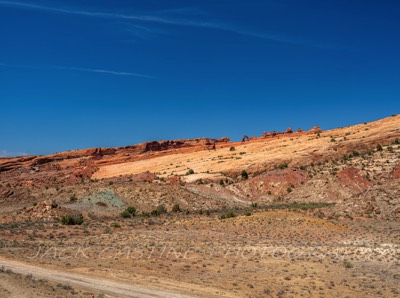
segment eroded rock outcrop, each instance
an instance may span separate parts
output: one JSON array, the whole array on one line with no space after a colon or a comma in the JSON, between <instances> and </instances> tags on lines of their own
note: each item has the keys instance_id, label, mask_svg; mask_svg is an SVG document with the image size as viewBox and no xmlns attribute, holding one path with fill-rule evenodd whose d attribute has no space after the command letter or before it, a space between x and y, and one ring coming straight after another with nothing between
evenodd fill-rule
<instances>
[{"instance_id":1,"label":"eroded rock outcrop","mask_svg":"<svg viewBox=\"0 0 400 298\"><path fill-rule=\"evenodd\" d=\"M336 175L339 179L339 181L348 187L361 192L367 190L371 185L370 181L363 177L360 170L357 168L351 167L341 171Z\"/></svg>"},{"instance_id":2,"label":"eroded rock outcrop","mask_svg":"<svg viewBox=\"0 0 400 298\"><path fill-rule=\"evenodd\" d=\"M59 220L63 216L71 213L72 211L65 208L60 207L54 200L47 200L41 202L36 205L29 208L22 212L21 217L24 219L31 221L50 221Z\"/></svg>"},{"instance_id":3,"label":"eroded rock outcrop","mask_svg":"<svg viewBox=\"0 0 400 298\"><path fill-rule=\"evenodd\" d=\"M316 124L313 128L308 131L308 133L321 133L324 131L317 125Z\"/></svg>"},{"instance_id":4,"label":"eroded rock outcrop","mask_svg":"<svg viewBox=\"0 0 400 298\"><path fill-rule=\"evenodd\" d=\"M400 179L400 163L399 163L394 170L392 174L392 178L395 179L393 180Z\"/></svg>"}]
</instances>

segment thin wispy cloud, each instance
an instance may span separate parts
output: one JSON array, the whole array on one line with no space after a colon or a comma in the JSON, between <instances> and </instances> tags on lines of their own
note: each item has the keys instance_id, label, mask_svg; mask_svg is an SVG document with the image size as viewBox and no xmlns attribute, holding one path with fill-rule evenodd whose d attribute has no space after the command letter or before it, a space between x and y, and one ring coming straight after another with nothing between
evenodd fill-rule
<instances>
[{"instance_id":1,"label":"thin wispy cloud","mask_svg":"<svg viewBox=\"0 0 400 298\"><path fill-rule=\"evenodd\" d=\"M105 12L69 9L57 7L39 5L30 3L22 2L6 1L0 0L0 5L10 7L25 9L29 9L47 12L74 15L88 17L92 17L130 21L150 22L160 24L178 26L193 27L211 29L225 31L245 36L284 43L305 45L315 47L330 48L335 46L292 37L281 34L274 34L259 32L234 25L219 20L217 21L206 21L167 17L163 14L159 15L139 14L126 14ZM184 12L188 9L173 9L174 12Z\"/></svg>"},{"instance_id":2,"label":"thin wispy cloud","mask_svg":"<svg viewBox=\"0 0 400 298\"><path fill-rule=\"evenodd\" d=\"M119 71L100 69L91 68L73 67L64 66L50 65L42 65L44 66L36 65L19 65L3 63L0 62L0 67L15 68L27 69L40 70L59 70L72 71L87 72L105 74L121 76L128 76L146 78L154 78L154 77L147 75L138 73L130 72Z\"/></svg>"},{"instance_id":3,"label":"thin wispy cloud","mask_svg":"<svg viewBox=\"0 0 400 298\"><path fill-rule=\"evenodd\" d=\"M52 66L53 69L65 70L78 71L86 72L101 73L114 75L123 76L130 76L146 78L154 78L154 77L147 75L138 73L128 72L118 71L99 69L84 68L76 67L72 67L56 66Z\"/></svg>"}]
</instances>

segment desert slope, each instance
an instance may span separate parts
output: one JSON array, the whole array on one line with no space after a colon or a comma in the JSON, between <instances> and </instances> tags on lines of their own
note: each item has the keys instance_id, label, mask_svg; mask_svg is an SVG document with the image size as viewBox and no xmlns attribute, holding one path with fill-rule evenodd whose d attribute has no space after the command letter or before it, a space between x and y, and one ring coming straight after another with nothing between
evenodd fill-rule
<instances>
[{"instance_id":1,"label":"desert slope","mask_svg":"<svg viewBox=\"0 0 400 298\"><path fill-rule=\"evenodd\" d=\"M237 172L244 169L252 171L267 169L285 162L292 166L298 166L325 159L337 158L353 150L365 151L373 148L378 144L388 144L400 135L400 116L394 116L379 121L326 131L319 134L313 133L288 133L272 137L263 138L237 143L226 143L222 146L216 146L216 150L200 150L196 152L172 152L166 156L156 156L149 159L102 166L92 177L100 179L124 175L138 174L147 171L156 172L165 177L176 175L183 175L191 168L197 173L211 172L210 176L216 173L227 172ZM235 147L235 151L229 151L231 146ZM202 175L203 179L209 175Z\"/></svg>"}]
</instances>

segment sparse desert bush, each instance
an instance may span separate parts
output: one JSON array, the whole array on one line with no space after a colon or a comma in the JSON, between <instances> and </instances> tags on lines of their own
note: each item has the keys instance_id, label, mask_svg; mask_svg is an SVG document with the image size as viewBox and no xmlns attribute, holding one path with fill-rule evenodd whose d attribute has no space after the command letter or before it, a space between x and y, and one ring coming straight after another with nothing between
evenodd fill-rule
<instances>
[{"instance_id":1,"label":"sparse desert bush","mask_svg":"<svg viewBox=\"0 0 400 298\"><path fill-rule=\"evenodd\" d=\"M245 180L249 179L248 178L248 174L246 170L242 170L241 175L241 177Z\"/></svg>"},{"instance_id":2,"label":"sparse desert bush","mask_svg":"<svg viewBox=\"0 0 400 298\"><path fill-rule=\"evenodd\" d=\"M62 216L61 219L61 223L64 225L81 225L83 222L84 221L83 216L82 214L77 215L73 215L67 214L69 215Z\"/></svg>"},{"instance_id":3,"label":"sparse desert bush","mask_svg":"<svg viewBox=\"0 0 400 298\"><path fill-rule=\"evenodd\" d=\"M229 212L226 214L224 214L220 216L220 218L221 220L231 218L236 217L236 214L233 212Z\"/></svg>"},{"instance_id":4,"label":"sparse desert bush","mask_svg":"<svg viewBox=\"0 0 400 298\"><path fill-rule=\"evenodd\" d=\"M163 204L159 205L158 205L156 209L157 209L160 214L164 214L167 213L167 209L166 209L165 205L161 205Z\"/></svg>"},{"instance_id":5,"label":"sparse desert bush","mask_svg":"<svg viewBox=\"0 0 400 298\"><path fill-rule=\"evenodd\" d=\"M354 265L348 260L344 260L343 263L344 267L348 269L350 269L354 267Z\"/></svg>"},{"instance_id":6,"label":"sparse desert bush","mask_svg":"<svg viewBox=\"0 0 400 298\"><path fill-rule=\"evenodd\" d=\"M136 208L132 206L128 206L126 209L126 211L127 211L133 216L135 216L136 212Z\"/></svg>"},{"instance_id":7,"label":"sparse desert bush","mask_svg":"<svg viewBox=\"0 0 400 298\"><path fill-rule=\"evenodd\" d=\"M230 147L230 151L235 151L235 147L231 146L233 147Z\"/></svg>"},{"instance_id":8,"label":"sparse desert bush","mask_svg":"<svg viewBox=\"0 0 400 298\"><path fill-rule=\"evenodd\" d=\"M124 210L121 214L121 217L124 218L131 218L132 216L132 215L128 210Z\"/></svg>"},{"instance_id":9,"label":"sparse desert bush","mask_svg":"<svg viewBox=\"0 0 400 298\"><path fill-rule=\"evenodd\" d=\"M160 210L155 209L153 210L149 213L153 216L158 216L162 214L158 211Z\"/></svg>"},{"instance_id":10,"label":"sparse desert bush","mask_svg":"<svg viewBox=\"0 0 400 298\"><path fill-rule=\"evenodd\" d=\"M193 169L189 169L186 174L187 175L191 175L195 173Z\"/></svg>"},{"instance_id":11,"label":"sparse desert bush","mask_svg":"<svg viewBox=\"0 0 400 298\"><path fill-rule=\"evenodd\" d=\"M377 151L383 151L383 148L379 143L376 148Z\"/></svg>"},{"instance_id":12,"label":"sparse desert bush","mask_svg":"<svg viewBox=\"0 0 400 298\"><path fill-rule=\"evenodd\" d=\"M150 217L150 212L144 211L142 211L141 216L144 217Z\"/></svg>"},{"instance_id":13,"label":"sparse desert bush","mask_svg":"<svg viewBox=\"0 0 400 298\"><path fill-rule=\"evenodd\" d=\"M278 168L282 170L283 169L288 168L288 164L285 162L283 164L282 162L279 166L278 164Z\"/></svg>"},{"instance_id":14,"label":"sparse desert bush","mask_svg":"<svg viewBox=\"0 0 400 298\"><path fill-rule=\"evenodd\" d=\"M282 204L275 203L263 206L259 207L267 210L270 209L292 209L311 210L318 209L335 205L334 203L313 202L295 202L287 204L280 203ZM278 197L275 201L277 202L282 201L282 197Z\"/></svg>"},{"instance_id":15,"label":"sparse desert bush","mask_svg":"<svg viewBox=\"0 0 400 298\"><path fill-rule=\"evenodd\" d=\"M172 212L176 212L174 213L181 212L182 211L179 204L175 204L174 206L173 204L172 211Z\"/></svg>"}]
</instances>

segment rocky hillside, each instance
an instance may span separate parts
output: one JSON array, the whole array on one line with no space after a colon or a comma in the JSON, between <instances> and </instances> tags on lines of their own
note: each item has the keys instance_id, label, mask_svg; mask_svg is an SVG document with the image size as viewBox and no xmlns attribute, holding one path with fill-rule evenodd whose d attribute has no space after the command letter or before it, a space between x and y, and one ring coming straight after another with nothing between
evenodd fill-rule
<instances>
[{"instance_id":1,"label":"rocky hillside","mask_svg":"<svg viewBox=\"0 0 400 298\"><path fill-rule=\"evenodd\" d=\"M396 115L378 121L325 131L316 126L308 131L288 129L284 132L266 132L260 137L244 137L241 142L231 142L228 138L158 141L117 148L98 148L65 152L44 156L29 156L10 158L0 158L0 206L5 221L17 218L23 220L47 218L72 210L90 216L101 214L112 216L128 205L134 205L142 211L149 211L161 204L169 208L176 204L189 211L195 211L245 207L252 203L263 205L279 203L308 202L335 203L328 216L341 216L352 217L363 216L400 220L400 116ZM45 200L55 202L50 212ZM46 216L40 215L40 205L46 210Z\"/></svg>"}]
</instances>

